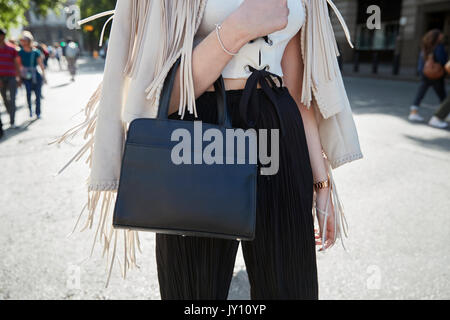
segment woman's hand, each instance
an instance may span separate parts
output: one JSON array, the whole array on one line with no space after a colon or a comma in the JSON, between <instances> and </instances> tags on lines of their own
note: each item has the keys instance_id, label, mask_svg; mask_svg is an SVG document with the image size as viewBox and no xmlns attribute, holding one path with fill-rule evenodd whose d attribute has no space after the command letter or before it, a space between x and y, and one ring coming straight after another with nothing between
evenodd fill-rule
<instances>
[{"instance_id":1,"label":"woman's hand","mask_svg":"<svg viewBox=\"0 0 450 320\"><path fill-rule=\"evenodd\" d=\"M240 29L245 30L248 35L249 41L257 38L262 37L283 29L287 26L288 22L289 10L287 4L287 0L245 0L242 4L230 17L232 19L239 25Z\"/></svg>"},{"instance_id":2,"label":"woman's hand","mask_svg":"<svg viewBox=\"0 0 450 320\"><path fill-rule=\"evenodd\" d=\"M336 237L335 228L336 224L335 213L333 205L331 200L331 196L329 188L320 190L316 194L316 208L321 209L317 211L317 217L320 229L318 234L316 229L316 245L322 246L322 239L324 228L326 228L325 233L325 243L323 247L318 251L323 251L327 249L332 246L335 242L335 235ZM320 210L325 211L327 203L328 200L328 214L327 218L324 214L321 214ZM325 217L326 219L326 226L324 226L325 222Z\"/></svg>"}]
</instances>

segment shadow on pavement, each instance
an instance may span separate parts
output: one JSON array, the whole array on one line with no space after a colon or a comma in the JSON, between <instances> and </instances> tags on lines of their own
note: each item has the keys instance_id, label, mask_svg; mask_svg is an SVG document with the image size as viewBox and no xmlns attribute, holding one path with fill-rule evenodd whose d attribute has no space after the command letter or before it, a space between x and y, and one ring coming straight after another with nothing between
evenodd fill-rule
<instances>
[{"instance_id":1,"label":"shadow on pavement","mask_svg":"<svg viewBox=\"0 0 450 320\"><path fill-rule=\"evenodd\" d=\"M405 139L406 138L416 143L416 144L420 144L421 146L441 151L450 151L450 146L449 139L444 137L431 139L421 138L413 136L407 135L405 135Z\"/></svg>"},{"instance_id":2,"label":"shadow on pavement","mask_svg":"<svg viewBox=\"0 0 450 320\"><path fill-rule=\"evenodd\" d=\"M375 113L386 114L399 117L408 121L407 117L409 113L409 108L413 103L419 83L402 81L363 78L345 77L345 84L352 109L355 114L373 114ZM420 112L426 118L432 116L439 106L440 103L434 91L430 88L422 103Z\"/></svg>"},{"instance_id":3,"label":"shadow on pavement","mask_svg":"<svg viewBox=\"0 0 450 320\"><path fill-rule=\"evenodd\" d=\"M36 122L40 120L36 119L32 119L15 128L15 129L10 128L4 131L4 136L0 140L0 144L25 132L29 130L29 128Z\"/></svg>"},{"instance_id":4,"label":"shadow on pavement","mask_svg":"<svg viewBox=\"0 0 450 320\"><path fill-rule=\"evenodd\" d=\"M57 89L66 87L70 85L71 84L73 83L71 82L67 82L57 85L51 86L48 88L53 89Z\"/></svg>"}]
</instances>

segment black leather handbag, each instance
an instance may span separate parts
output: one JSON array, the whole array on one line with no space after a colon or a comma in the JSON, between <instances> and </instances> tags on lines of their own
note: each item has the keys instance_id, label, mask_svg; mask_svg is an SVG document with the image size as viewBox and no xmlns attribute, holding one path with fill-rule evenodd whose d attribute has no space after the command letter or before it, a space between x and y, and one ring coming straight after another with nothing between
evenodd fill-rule
<instances>
[{"instance_id":1,"label":"black leather handbag","mask_svg":"<svg viewBox=\"0 0 450 320\"><path fill-rule=\"evenodd\" d=\"M180 142L171 140L172 134L177 128L189 132L191 137L195 136L194 127L195 121L173 120L168 118L169 104L177 70L180 64L179 58L167 76L162 92L157 119L146 118L136 119L130 123L123 158L119 187L114 210L113 227L121 229L127 229L188 236L210 237L251 241L255 236L257 175L258 165L250 163L250 152L245 152L245 164L238 164L236 152L234 152L234 164L174 164L172 157L173 148ZM219 129L225 139L227 129L232 129L230 116L228 111L223 77L220 77L214 84L217 97L218 125L202 123L203 131L210 129ZM204 148L207 142L202 142ZM224 156L226 147L224 142ZM238 156L242 161L242 155Z\"/></svg>"}]
</instances>

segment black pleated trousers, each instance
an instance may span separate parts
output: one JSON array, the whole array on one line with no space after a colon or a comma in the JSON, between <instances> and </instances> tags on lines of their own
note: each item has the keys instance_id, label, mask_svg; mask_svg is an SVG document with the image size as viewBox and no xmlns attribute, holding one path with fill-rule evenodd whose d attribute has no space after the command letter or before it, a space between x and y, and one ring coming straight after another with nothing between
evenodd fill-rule
<instances>
[{"instance_id":1,"label":"black pleated trousers","mask_svg":"<svg viewBox=\"0 0 450 320\"><path fill-rule=\"evenodd\" d=\"M318 300L318 286L314 230L314 222L312 213L313 197L313 177L302 117L297 105L285 86L275 90L278 111L263 89L257 89L252 93L258 97L258 110L253 110L255 129L279 129L282 120L284 133L280 134L280 165L278 173L272 176L259 175L257 182L257 212L255 237L254 241L241 241L242 249L250 284L252 300L299 299ZM162 300L226 300L233 275L235 260L239 245L239 241L204 237L181 236L156 233L156 254L159 285ZM216 96L214 92L206 92L196 100L198 118L186 113L184 120L188 121L199 120L210 123L217 123ZM232 116L233 128L242 127L242 118L239 109L244 90L227 91L228 107ZM169 117L177 120L179 115L175 114Z\"/></svg>"}]
</instances>

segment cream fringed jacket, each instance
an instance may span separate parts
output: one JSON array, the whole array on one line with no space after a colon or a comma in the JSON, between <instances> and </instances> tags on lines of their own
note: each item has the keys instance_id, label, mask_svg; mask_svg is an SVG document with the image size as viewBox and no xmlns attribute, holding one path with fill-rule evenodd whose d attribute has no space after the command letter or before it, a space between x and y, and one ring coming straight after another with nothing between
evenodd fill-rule
<instances>
[{"instance_id":1,"label":"cream fringed jacket","mask_svg":"<svg viewBox=\"0 0 450 320\"><path fill-rule=\"evenodd\" d=\"M201 22L207 0L118 0L114 11L94 16L90 20L110 14L113 21L103 81L93 95L85 109L86 120L66 133L56 142L61 143L83 131L86 143L64 169L72 162L86 155L91 169L88 181L88 194L86 228L92 228L96 223L94 244L98 241L103 244L104 253L108 253L109 277L114 262L117 258L116 251L118 244L125 244L124 260L120 263L124 277L128 268L136 266L136 249L140 249L138 233L130 230L115 230L112 226L112 213L119 180L122 156L126 135L127 125L136 118L154 118L157 114L159 98L165 78L174 62L181 56L181 85L180 114L196 112L191 62L194 36ZM362 158L358 136L350 106L336 58L339 54L328 11L327 2L336 13L350 42L347 28L334 4L329 0L297 0L303 3L307 17L301 32L302 53L305 67L302 92L302 104L315 109L324 153L329 161L329 174L334 169L352 161ZM333 202L338 219L337 234L345 233L345 220L333 181Z\"/></svg>"}]
</instances>

